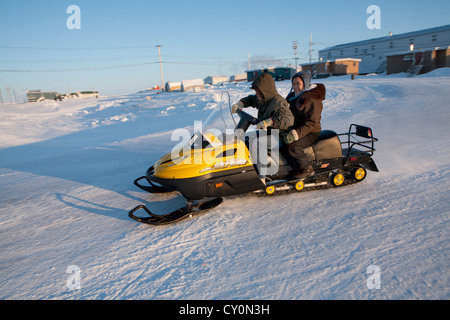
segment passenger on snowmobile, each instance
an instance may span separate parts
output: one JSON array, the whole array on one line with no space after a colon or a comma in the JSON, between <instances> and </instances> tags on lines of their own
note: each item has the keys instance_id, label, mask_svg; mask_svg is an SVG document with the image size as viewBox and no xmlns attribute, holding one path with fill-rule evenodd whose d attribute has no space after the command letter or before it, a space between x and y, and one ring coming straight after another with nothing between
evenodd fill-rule
<instances>
[{"instance_id":1,"label":"passenger on snowmobile","mask_svg":"<svg viewBox=\"0 0 450 320\"><path fill-rule=\"evenodd\" d=\"M267 129L268 127L272 127L281 131L287 131L291 129L294 123L294 117L291 112L285 99L277 92L274 79L269 73L263 73L256 78L253 82L251 88L255 90L256 94L247 96L232 106L232 113L236 113L238 109L241 109L247 107L255 107L258 111L258 122L257 129Z\"/></svg>"},{"instance_id":2,"label":"passenger on snowmobile","mask_svg":"<svg viewBox=\"0 0 450 320\"><path fill-rule=\"evenodd\" d=\"M316 84L310 85L311 79L311 75L309 71L303 72L304 71L294 74L292 81L292 90L286 99L290 105L290 109L295 119L293 128L288 134L284 135L283 139L286 144L281 151L293 169L292 178L297 179L302 179L315 174L311 163L311 159L305 154L304 149L313 145L320 135L321 129L321 115L323 108L322 102L325 98L326 91L324 84Z\"/></svg>"}]
</instances>

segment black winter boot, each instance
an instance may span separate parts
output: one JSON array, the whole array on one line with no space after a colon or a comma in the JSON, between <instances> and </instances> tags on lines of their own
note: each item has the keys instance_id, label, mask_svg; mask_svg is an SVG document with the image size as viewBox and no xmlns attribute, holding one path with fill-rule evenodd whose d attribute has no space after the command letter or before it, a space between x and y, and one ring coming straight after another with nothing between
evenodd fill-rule
<instances>
[{"instance_id":1,"label":"black winter boot","mask_svg":"<svg viewBox=\"0 0 450 320\"><path fill-rule=\"evenodd\" d=\"M313 176L315 173L312 166L309 166L309 167L303 170L299 173L297 173L293 174L293 178L296 179L304 179L308 177Z\"/></svg>"}]
</instances>

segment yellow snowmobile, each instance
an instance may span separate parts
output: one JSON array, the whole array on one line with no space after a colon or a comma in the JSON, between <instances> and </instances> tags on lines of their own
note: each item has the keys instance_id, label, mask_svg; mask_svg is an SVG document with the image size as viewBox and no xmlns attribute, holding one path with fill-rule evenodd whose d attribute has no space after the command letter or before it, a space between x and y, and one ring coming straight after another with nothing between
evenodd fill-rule
<instances>
[{"instance_id":1,"label":"yellow snowmobile","mask_svg":"<svg viewBox=\"0 0 450 320\"><path fill-rule=\"evenodd\" d=\"M164 215L154 214L144 205L140 205L129 211L129 217L139 222L156 225L171 223L215 207L222 203L223 197L247 193L272 194L293 191L298 192L314 187L340 186L361 181L367 176L367 170L378 172L378 168L372 158L374 151L374 143L379 140L373 137L372 130L368 127L352 124L348 132L338 135L334 131L324 130L313 146L304 150L311 157L315 174L302 180L289 179L292 169L279 151L282 142L276 130L247 130L252 125L257 125L258 119L243 111L238 112L239 120L237 124L230 111L229 100L216 106L202 128L193 134L189 140L176 146L172 151L161 158L147 170L146 175L135 179L134 184L143 190L152 193L179 192L187 201L184 207ZM134 215L141 208L149 215L141 217ZM144 180L148 182L144 185L140 182Z\"/></svg>"}]
</instances>

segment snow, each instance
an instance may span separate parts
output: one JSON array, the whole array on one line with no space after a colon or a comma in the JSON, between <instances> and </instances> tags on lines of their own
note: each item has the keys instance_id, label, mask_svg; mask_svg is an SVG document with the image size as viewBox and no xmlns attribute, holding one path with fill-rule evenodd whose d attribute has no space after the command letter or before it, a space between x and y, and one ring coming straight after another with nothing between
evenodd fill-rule
<instances>
[{"instance_id":1,"label":"snow","mask_svg":"<svg viewBox=\"0 0 450 320\"><path fill-rule=\"evenodd\" d=\"M176 143L169 140L173 129L192 128L195 120L205 120L224 90L228 91L233 102L252 92L249 83L210 86L198 92L142 92L129 95L0 106L0 277L0 299L441 299L449 299L449 215L450 139L447 130L450 114L450 69L443 69L414 78L372 75L351 80L348 76L316 80L326 85L327 93L323 114L323 128L345 133L351 123L370 126L378 140L374 159L381 172L370 172L365 180L357 185L269 197L259 197L249 194L225 198L222 205L206 213L170 226L154 227L140 224L128 218L128 211L138 204L145 204L157 212L167 212L184 205L184 199L178 194L157 195L145 193L131 183ZM373 264L380 268L380 289L369 289L367 268ZM66 271L72 266L79 266L80 289L72 289L66 284L75 275ZM285 97L290 89L289 81L277 82L278 91Z\"/></svg>"}]
</instances>

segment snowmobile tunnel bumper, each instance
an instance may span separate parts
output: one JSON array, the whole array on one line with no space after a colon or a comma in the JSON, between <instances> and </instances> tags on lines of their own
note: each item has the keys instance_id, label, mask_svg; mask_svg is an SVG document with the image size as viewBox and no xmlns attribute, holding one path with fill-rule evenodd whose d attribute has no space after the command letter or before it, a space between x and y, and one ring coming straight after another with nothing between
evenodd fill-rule
<instances>
[{"instance_id":1,"label":"snowmobile tunnel bumper","mask_svg":"<svg viewBox=\"0 0 450 320\"><path fill-rule=\"evenodd\" d=\"M174 188L154 184L151 180L146 177L148 177L152 175L154 171L154 167L152 165L147 171L146 176L143 176L138 178L134 180L134 184L141 189L150 193L164 193L176 191L176 189ZM143 185L139 183L140 181L145 179L149 184L150 185Z\"/></svg>"},{"instance_id":2,"label":"snowmobile tunnel bumper","mask_svg":"<svg viewBox=\"0 0 450 320\"><path fill-rule=\"evenodd\" d=\"M373 159L368 160L370 161L361 164L362 166L368 170L376 172L380 172L379 171Z\"/></svg>"}]
</instances>

